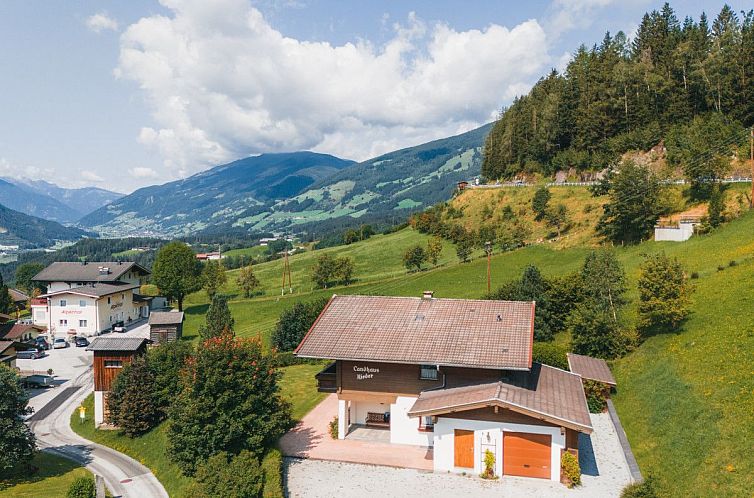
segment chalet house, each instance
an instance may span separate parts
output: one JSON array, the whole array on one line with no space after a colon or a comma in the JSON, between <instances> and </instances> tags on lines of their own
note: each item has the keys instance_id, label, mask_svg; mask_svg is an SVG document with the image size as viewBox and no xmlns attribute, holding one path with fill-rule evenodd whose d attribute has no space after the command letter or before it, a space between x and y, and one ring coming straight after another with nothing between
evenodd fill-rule
<instances>
[{"instance_id":1,"label":"chalet house","mask_svg":"<svg viewBox=\"0 0 754 498\"><path fill-rule=\"evenodd\" d=\"M36 338L46 330L42 327L31 324L2 324L0 327L0 340L10 340L27 342Z\"/></svg>"},{"instance_id":2,"label":"chalet house","mask_svg":"<svg viewBox=\"0 0 754 498\"><path fill-rule=\"evenodd\" d=\"M182 332L184 317L184 312L168 311L170 312L155 312L151 313L149 318L150 334L151 341L155 344L159 344L179 340L182 336Z\"/></svg>"},{"instance_id":3,"label":"chalet house","mask_svg":"<svg viewBox=\"0 0 754 498\"><path fill-rule=\"evenodd\" d=\"M32 346L12 340L0 339L0 365L4 365L14 369L16 368L16 355L17 351L29 350Z\"/></svg>"},{"instance_id":4,"label":"chalet house","mask_svg":"<svg viewBox=\"0 0 754 498\"><path fill-rule=\"evenodd\" d=\"M25 309L30 298L27 294L17 289L9 288L8 290L15 307L17 310L21 311Z\"/></svg>"},{"instance_id":5,"label":"chalet house","mask_svg":"<svg viewBox=\"0 0 754 498\"><path fill-rule=\"evenodd\" d=\"M142 298L138 293L140 286L146 282L150 272L136 263L128 262L56 262L47 267L34 277L34 281L45 283L49 292L32 300L31 306L33 324L46 327L51 334L93 336L111 328L115 322L127 322L147 317L150 311L149 300Z\"/></svg>"},{"instance_id":6,"label":"chalet house","mask_svg":"<svg viewBox=\"0 0 754 498\"><path fill-rule=\"evenodd\" d=\"M120 373L125 365L130 364L134 358L146 352L147 345L150 341L146 338L128 337L98 337L85 349L93 352L94 398L94 417L95 425L99 426L105 422L107 413L107 398L114 380Z\"/></svg>"},{"instance_id":7,"label":"chalet house","mask_svg":"<svg viewBox=\"0 0 754 498\"><path fill-rule=\"evenodd\" d=\"M578 435L592 433L592 427L580 375L532 361L535 303L483 300L438 299L428 292L421 298L362 296L333 296L295 352L298 357L335 360L317 376L319 390L338 394L338 439L346 439L354 428L369 426L389 431L391 444L421 446L432 448L434 471L482 473L487 450L494 454L496 474L560 480L560 463L562 451L578 452Z\"/></svg>"}]
</instances>

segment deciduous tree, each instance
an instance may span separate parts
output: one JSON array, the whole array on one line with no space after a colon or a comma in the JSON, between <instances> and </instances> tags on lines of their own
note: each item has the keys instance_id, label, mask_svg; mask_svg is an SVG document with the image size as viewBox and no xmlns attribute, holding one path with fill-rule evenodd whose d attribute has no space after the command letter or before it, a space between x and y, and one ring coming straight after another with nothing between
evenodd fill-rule
<instances>
[{"instance_id":1,"label":"deciduous tree","mask_svg":"<svg viewBox=\"0 0 754 498\"><path fill-rule=\"evenodd\" d=\"M241 268L236 280L237 285L242 289L244 297L247 298L251 297L252 292L260 285L259 281L254 273L253 266L250 264Z\"/></svg>"},{"instance_id":2,"label":"deciduous tree","mask_svg":"<svg viewBox=\"0 0 754 498\"><path fill-rule=\"evenodd\" d=\"M644 333L676 331L690 312L690 296L692 289L685 273L681 265L676 259L672 259L663 253L658 253L646 256L641 266L641 273L638 281L639 297L639 329Z\"/></svg>"},{"instance_id":3,"label":"deciduous tree","mask_svg":"<svg viewBox=\"0 0 754 498\"><path fill-rule=\"evenodd\" d=\"M443 249L442 239L436 236L429 239L427 243L426 255L428 262L434 266L437 266L441 254Z\"/></svg>"},{"instance_id":4,"label":"deciduous tree","mask_svg":"<svg viewBox=\"0 0 754 498\"><path fill-rule=\"evenodd\" d=\"M40 263L24 263L17 268L15 274L15 287L31 295L34 289L37 288L44 293L47 289L39 283L32 281L33 277L35 276L44 269L44 265Z\"/></svg>"},{"instance_id":5,"label":"deciduous tree","mask_svg":"<svg viewBox=\"0 0 754 498\"><path fill-rule=\"evenodd\" d=\"M425 250L421 245L416 245L406 250L403 256L403 262L405 267L409 270L414 267L416 271L420 271L422 266L427 259L427 255Z\"/></svg>"},{"instance_id":6,"label":"deciduous tree","mask_svg":"<svg viewBox=\"0 0 754 498\"><path fill-rule=\"evenodd\" d=\"M0 364L0 476L16 467L30 462L36 449L36 443L35 436L24 422L23 417L32 411L28 406L28 395L21 385L20 379L16 373L4 364Z\"/></svg>"},{"instance_id":7,"label":"deciduous tree","mask_svg":"<svg viewBox=\"0 0 754 498\"><path fill-rule=\"evenodd\" d=\"M547 187L539 187L536 191L532 199L532 208L535 214L535 219L538 221L544 219L547 213L548 205L551 198L551 194Z\"/></svg>"},{"instance_id":8,"label":"deciduous tree","mask_svg":"<svg viewBox=\"0 0 754 498\"><path fill-rule=\"evenodd\" d=\"M152 271L152 280L162 294L169 299L175 299L178 303L179 312L183 310L183 301L186 295L201 288L200 265L191 249L184 243L177 241L173 241L163 246L157 254Z\"/></svg>"},{"instance_id":9,"label":"deciduous tree","mask_svg":"<svg viewBox=\"0 0 754 498\"><path fill-rule=\"evenodd\" d=\"M224 267L221 261L217 260L211 260L206 262L202 271L202 285L207 294L210 299L214 297L218 290L227 282L227 278Z\"/></svg>"}]
</instances>

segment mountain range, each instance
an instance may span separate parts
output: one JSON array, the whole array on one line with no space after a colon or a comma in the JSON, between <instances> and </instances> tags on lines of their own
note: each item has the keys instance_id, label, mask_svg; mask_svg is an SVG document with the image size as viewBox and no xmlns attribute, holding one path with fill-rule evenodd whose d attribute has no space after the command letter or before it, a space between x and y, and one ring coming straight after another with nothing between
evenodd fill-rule
<instances>
[{"instance_id":1,"label":"mountain range","mask_svg":"<svg viewBox=\"0 0 754 498\"><path fill-rule=\"evenodd\" d=\"M356 224L359 218L382 219L399 216L449 198L459 181L480 174L483 144L491 124L463 134L396 151L359 163L324 154L309 152L266 154L242 159L215 167L182 180L143 188L98 209L79 220L80 226L108 236L175 236L227 229L241 229L250 232L291 231L333 220Z\"/></svg>"},{"instance_id":2,"label":"mountain range","mask_svg":"<svg viewBox=\"0 0 754 498\"><path fill-rule=\"evenodd\" d=\"M97 209L121 197L121 194L94 187L88 187L73 189L63 188L42 180L34 180L7 178L0 178L0 203L6 207L25 214L61 223L74 223L88 213Z\"/></svg>"},{"instance_id":3,"label":"mountain range","mask_svg":"<svg viewBox=\"0 0 754 498\"><path fill-rule=\"evenodd\" d=\"M49 247L60 241L74 241L87 236L96 235L74 227L66 227L59 223L32 216L11 209L0 204L0 245L18 246L22 249L28 249Z\"/></svg>"}]
</instances>

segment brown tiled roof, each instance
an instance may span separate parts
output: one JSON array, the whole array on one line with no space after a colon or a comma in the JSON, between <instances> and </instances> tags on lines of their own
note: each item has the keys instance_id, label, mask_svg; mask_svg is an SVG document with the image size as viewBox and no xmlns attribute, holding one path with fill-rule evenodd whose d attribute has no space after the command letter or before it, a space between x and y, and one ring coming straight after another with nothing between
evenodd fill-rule
<instances>
[{"instance_id":1,"label":"brown tiled roof","mask_svg":"<svg viewBox=\"0 0 754 498\"><path fill-rule=\"evenodd\" d=\"M134 284L120 283L115 284L107 283L97 283L97 284L82 286L69 289L64 289L54 292L46 294L43 296L48 297L66 294L72 294L83 295L97 298L133 289L139 288L139 286Z\"/></svg>"},{"instance_id":2,"label":"brown tiled roof","mask_svg":"<svg viewBox=\"0 0 754 498\"><path fill-rule=\"evenodd\" d=\"M148 339L135 337L96 337L86 349L86 351L123 351L130 352L139 350L145 342L150 342Z\"/></svg>"},{"instance_id":3,"label":"brown tiled roof","mask_svg":"<svg viewBox=\"0 0 754 498\"><path fill-rule=\"evenodd\" d=\"M14 340L19 338L23 336L29 329L33 329L41 333L44 329L38 326L30 324L4 324L0 326L0 338L7 340Z\"/></svg>"},{"instance_id":4,"label":"brown tiled roof","mask_svg":"<svg viewBox=\"0 0 754 498\"><path fill-rule=\"evenodd\" d=\"M37 274L32 280L42 282L54 282L58 281L67 282L113 282L119 280L122 275L133 269L147 276L150 272L140 265L133 262L88 262L85 264L81 262L54 262ZM100 274L99 267L104 267L109 269L109 273L105 274Z\"/></svg>"},{"instance_id":5,"label":"brown tiled roof","mask_svg":"<svg viewBox=\"0 0 754 498\"><path fill-rule=\"evenodd\" d=\"M300 357L473 367L480 368L526 370L530 369L533 334L534 302L366 296L334 296L297 348L296 353Z\"/></svg>"},{"instance_id":6,"label":"brown tiled roof","mask_svg":"<svg viewBox=\"0 0 754 498\"><path fill-rule=\"evenodd\" d=\"M25 302L29 300L29 296L17 289L11 288L9 288L8 291L11 297L14 302Z\"/></svg>"},{"instance_id":7,"label":"brown tiled roof","mask_svg":"<svg viewBox=\"0 0 754 498\"><path fill-rule=\"evenodd\" d=\"M468 410L489 406L499 406L581 432L592 433L592 426L580 376L569 372L545 365L534 363L530 372L514 372L508 380L469 386L422 392L409 412L409 416L439 415Z\"/></svg>"},{"instance_id":8,"label":"brown tiled roof","mask_svg":"<svg viewBox=\"0 0 754 498\"><path fill-rule=\"evenodd\" d=\"M168 312L154 312L150 313L149 320L149 325L177 325L182 323L184 319L184 312L179 312L170 311Z\"/></svg>"},{"instance_id":9,"label":"brown tiled roof","mask_svg":"<svg viewBox=\"0 0 754 498\"><path fill-rule=\"evenodd\" d=\"M579 374L582 378L601 382L615 387L617 384L605 360L572 353L568 353L567 356L570 370L575 373Z\"/></svg>"}]
</instances>

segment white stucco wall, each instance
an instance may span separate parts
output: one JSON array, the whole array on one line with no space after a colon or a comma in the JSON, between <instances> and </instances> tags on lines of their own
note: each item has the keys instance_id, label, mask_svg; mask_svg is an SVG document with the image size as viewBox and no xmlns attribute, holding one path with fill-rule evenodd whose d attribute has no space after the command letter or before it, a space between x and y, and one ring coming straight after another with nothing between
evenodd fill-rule
<instances>
[{"instance_id":1,"label":"white stucco wall","mask_svg":"<svg viewBox=\"0 0 754 498\"><path fill-rule=\"evenodd\" d=\"M104 391L94 391L94 415L95 427L104 423Z\"/></svg>"},{"instance_id":2,"label":"white stucco wall","mask_svg":"<svg viewBox=\"0 0 754 498\"><path fill-rule=\"evenodd\" d=\"M685 223L680 223L678 228L672 227L655 227L655 241L675 241L680 242L688 240L693 234L694 229L693 224Z\"/></svg>"},{"instance_id":3,"label":"white stucco wall","mask_svg":"<svg viewBox=\"0 0 754 498\"><path fill-rule=\"evenodd\" d=\"M411 418L406 414L416 401L416 397L403 397L399 396L394 404L390 405L390 431L391 443L398 444L404 444L420 446L432 446L433 442L433 432L419 432L419 418L415 417Z\"/></svg>"},{"instance_id":4,"label":"white stucco wall","mask_svg":"<svg viewBox=\"0 0 754 498\"><path fill-rule=\"evenodd\" d=\"M380 403L360 401L351 401L351 424L366 424L367 412L382 413L390 412L390 404L386 403Z\"/></svg>"},{"instance_id":5,"label":"white stucco wall","mask_svg":"<svg viewBox=\"0 0 754 498\"><path fill-rule=\"evenodd\" d=\"M344 439L348 431L348 408L348 401L340 399L338 402L338 439Z\"/></svg>"},{"instance_id":6,"label":"white stucco wall","mask_svg":"<svg viewBox=\"0 0 754 498\"><path fill-rule=\"evenodd\" d=\"M565 436L558 427L554 427L483 421L446 418L440 417L434 425L434 471L439 472L471 472L470 469L458 468L454 467L454 429L474 430L474 466L473 473L481 474L483 467L483 449L488 445L495 448L496 463L496 475L502 475L503 461L503 431L543 434L548 434L552 436L551 456L551 480L560 481L560 458L561 450L565 448ZM489 433L489 443L487 438Z\"/></svg>"}]
</instances>

